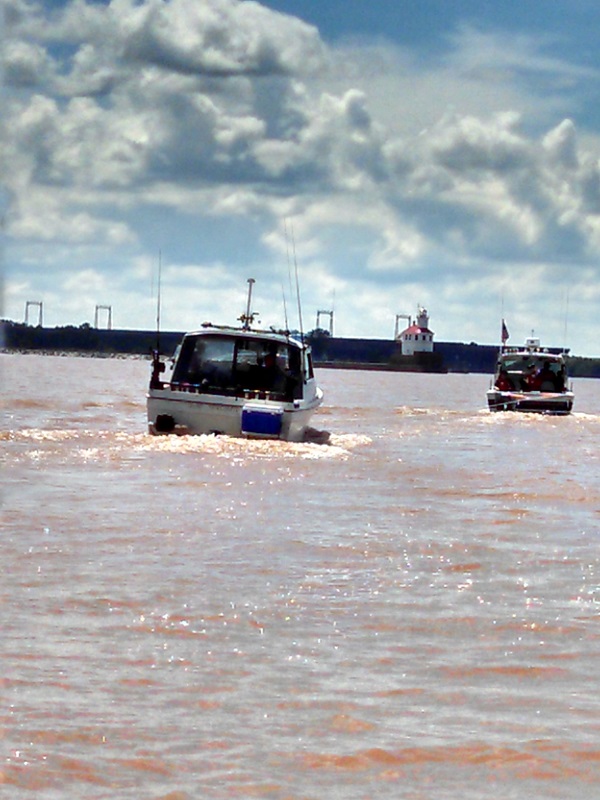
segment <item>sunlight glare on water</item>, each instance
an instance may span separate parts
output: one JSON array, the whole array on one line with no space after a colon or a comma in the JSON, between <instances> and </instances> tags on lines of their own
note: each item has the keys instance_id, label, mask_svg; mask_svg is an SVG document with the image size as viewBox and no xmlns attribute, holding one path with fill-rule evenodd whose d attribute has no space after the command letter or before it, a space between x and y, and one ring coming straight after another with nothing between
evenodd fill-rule
<instances>
[{"instance_id":1,"label":"sunlight glare on water","mask_svg":"<svg viewBox=\"0 0 600 800\"><path fill-rule=\"evenodd\" d=\"M561 418L486 412L487 375L429 375L318 370L327 398L312 422L331 433L329 444L248 441L214 436L148 437L144 397L150 369L146 360L2 355L3 393L2 580L0 591L2 677L0 790L13 800L74 797L172 800L272 798L279 800L486 799L593 797L600 780L599 575L600 496L596 439L600 431L600 403L596 381L575 381L575 414Z\"/></svg>"}]
</instances>

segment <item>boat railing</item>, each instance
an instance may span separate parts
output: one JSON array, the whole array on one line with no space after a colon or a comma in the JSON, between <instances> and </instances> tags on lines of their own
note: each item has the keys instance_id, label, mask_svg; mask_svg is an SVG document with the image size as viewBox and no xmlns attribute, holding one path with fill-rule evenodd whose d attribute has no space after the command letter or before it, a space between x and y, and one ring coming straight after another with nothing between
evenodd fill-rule
<instances>
[{"instance_id":1,"label":"boat railing","mask_svg":"<svg viewBox=\"0 0 600 800\"><path fill-rule=\"evenodd\" d=\"M245 334L249 333L258 335L269 336L272 334L283 337L287 340L297 341L290 330L277 328L273 325L268 329L249 326L245 327L243 326L221 325L206 321L199 326L203 329L213 329L220 332L230 332L233 334ZM244 315L238 319L242 320Z\"/></svg>"}]
</instances>

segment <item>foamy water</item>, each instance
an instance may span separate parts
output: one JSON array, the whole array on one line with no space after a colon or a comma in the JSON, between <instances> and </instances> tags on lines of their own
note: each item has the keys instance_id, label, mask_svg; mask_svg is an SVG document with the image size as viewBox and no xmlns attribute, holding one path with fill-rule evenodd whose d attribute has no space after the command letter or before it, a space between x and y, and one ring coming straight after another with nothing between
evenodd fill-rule
<instances>
[{"instance_id":1,"label":"foamy water","mask_svg":"<svg viewBox=\"0 0 600 800\"><path fill-rule=\"evenodd\" d=\"M485 411L486 376L318 371L327 400L314 419L315 427L331 431L330 444L247 441L215 437L151 437L146 434L144 398L150 367L145 361L0 355L3 385L2 581L0 585L1 730L0 795L9 798L118 798L174 800L245 798L288 800L554 798L595 798L600 784L599 574L600 502L596 441L600 430L600 398L597 381L575 381L576 413L564 419Z\"/></svg>"}]
</instances>

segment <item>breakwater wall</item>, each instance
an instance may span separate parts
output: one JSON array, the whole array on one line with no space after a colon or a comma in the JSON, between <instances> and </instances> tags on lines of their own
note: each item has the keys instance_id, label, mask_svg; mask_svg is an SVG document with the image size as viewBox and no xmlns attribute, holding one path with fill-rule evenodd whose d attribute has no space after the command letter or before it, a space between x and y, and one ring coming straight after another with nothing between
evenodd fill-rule
<instances>
[{"instance_id":1,"label":"breakwater wall","mask_svg":"<svg viewBox=\"0 0 600 800\"><path fill-rule=\"evenodd\" d=\"M122 354L149 355L158 345L162 354L171 355L183 336L182 332L161 332L158 338L156 331L98 329L85 324L79 327L69 326L50 328L5 321L2 325L2 346L5 350L97 353L101 355ZM340 366L359 368L410 369L410 364L392 363L398 354L398 345L391 340L310 336L315 365ZM497 347L483 345L435 342L435 352L445 371L474 372L493 372ZM421 366L415 361L415 370Z\"/></svg>"},{"instance_id":2,"label":"breakwater wall","mask_svg":"<svg viewBox=\"0 0 600 800\"><path fill-rule=\"evenodd\" d=\"M343 368L394 370L493 373L499 346L454 342L435 342L432 363L423 365L417 358L412 365L406 361L406 357L398 358L398 345L392 340L332 337L312 334L308 337L312 346L314 365ZM88 325L48 328L0 320L0 347L6 351L74 352L102 355L149 355L157 346L157 331L96 329ZM600 359L568 357L569 368L572 376L587 377L600 377ZM180 331L160 332L158 343L161 354L171 356L184 334Z\"/></svg>"}]
</instances>

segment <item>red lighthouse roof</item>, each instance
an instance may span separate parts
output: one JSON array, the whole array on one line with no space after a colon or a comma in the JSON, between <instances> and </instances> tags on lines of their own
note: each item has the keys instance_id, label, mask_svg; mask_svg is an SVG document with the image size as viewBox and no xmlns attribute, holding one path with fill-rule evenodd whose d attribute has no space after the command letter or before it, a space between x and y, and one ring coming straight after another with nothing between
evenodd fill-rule
<instances>
[{"instance_id":1,"label":"red lighthouse roof","mask_svg":"<svg viewBox=\"0 0 600 800\"><path fill-rule=\"evenodd\" d=\"M427 327L422 327L416 324L412 324L401 333L401 335L416 334L426 334L428 333L433 335L433 332Z\"/></svg>"}]
</instances>

